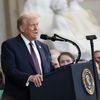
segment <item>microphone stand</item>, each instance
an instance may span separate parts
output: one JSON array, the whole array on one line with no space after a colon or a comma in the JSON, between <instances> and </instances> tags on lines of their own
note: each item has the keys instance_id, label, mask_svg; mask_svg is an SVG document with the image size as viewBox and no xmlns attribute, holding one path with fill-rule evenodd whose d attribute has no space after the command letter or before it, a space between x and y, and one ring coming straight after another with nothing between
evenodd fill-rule
<instances>
[{"instance_id":1,"label":"microphone stand","mask_svg":"<svg viewBox=\"0 0 100 100\"><path fill-rule=\"evenodd\" d=\"M96 99L98 97L97 90L96 77L96 71L97 73L96 68L94 56L94 47L93 40L98 38L95 36L97 35L90 35L85 37L87 38L85 39L90 40L91 51L92 59L93 68L94 78L96 91Z\"/></svg>"},{"instance_id":2,"label":"microphone stand","mask_svg":"<svg viewBox=\"0 0 100 100\"><path fill-rule=\"evenodd\" d=\"M79 47L75 42L71 41L72 40L67 39L60 36L56 34L54 34L54 36L53 36L53 41L58 40L59 41L60 40L61 41L69 42L72 44L77 48L78 51L78 55L76 59L75 63L77 63L80 60L80 57L81 57L81 51ZM58 37L58 38L55 38ZM60 39L59 39L60 38Z\"/></svg>"}]
</instances>

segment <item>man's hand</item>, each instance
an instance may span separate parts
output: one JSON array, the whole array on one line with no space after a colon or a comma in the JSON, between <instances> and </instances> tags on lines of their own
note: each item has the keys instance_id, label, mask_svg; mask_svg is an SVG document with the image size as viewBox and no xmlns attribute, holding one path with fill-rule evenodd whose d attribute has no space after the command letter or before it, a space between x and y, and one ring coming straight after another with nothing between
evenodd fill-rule
<instances>
[{"instance_id":1,"label":"man's hand","mask_svg":"<svg viewBox=\"0 0 100 100\"><path fill-rule=\"evenodd\" d=\"M40 87L42 85L43 77L42 75L38 74L34 75L32 75L29 77L29 81L34 83L36 87Z\"/></svg>"}]
</instances>

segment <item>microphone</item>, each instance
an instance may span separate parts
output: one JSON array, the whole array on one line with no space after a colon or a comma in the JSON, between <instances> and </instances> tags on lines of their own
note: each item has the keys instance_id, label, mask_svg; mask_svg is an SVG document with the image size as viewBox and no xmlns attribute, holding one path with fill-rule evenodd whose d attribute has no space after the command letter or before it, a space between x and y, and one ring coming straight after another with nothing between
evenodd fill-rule
<instances>
[{"instance_id":1,"label":"microphone","mask_svg":"<svg viewBox=\"0 0 100 100\"><path fill-rule=\"evenodd\" d=\"M68 39L62 37L56 34L53 34L55 35L51 37L45 34L41 34L40 37L40 38L45 40L49 40L56 41L54 40L59 41L61 41L68 42L72 44L76 47L78 51L78 55L76 61L75 60L76 64L80 59L81 55L81 51L78 45L74 42Z\"/></svg>"},{"instance_id":2,"label":"microphone","mask_svg":"<svg viewBox=\"0 0 100 100\"><path fill-rule=\"evenodd\" d=\"M62 39L56 38L54 33L54 36L51 37L45 34L41 34L40 37L41 39L54 41L65 41Z\"/></svg>"}]
</instances>

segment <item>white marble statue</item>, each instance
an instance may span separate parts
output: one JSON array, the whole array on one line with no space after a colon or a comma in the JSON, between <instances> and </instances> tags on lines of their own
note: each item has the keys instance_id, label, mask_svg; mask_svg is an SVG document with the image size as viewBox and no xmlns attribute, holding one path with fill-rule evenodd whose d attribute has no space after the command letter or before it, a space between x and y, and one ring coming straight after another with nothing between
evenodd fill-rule
<instances>
[{"instance_id":1,"label":"white marble statue","mask_svg":"<svg viewBox=\"0 0 100 100\"><path fill-rule=\"evenodd\" d=\"M100 31L100 27L96 26L95 23L92 23L90 16L86 10L84 9L79 5L77 0L70 0L72 1L68 3L70 4L68 5L66 0L27 0L26 2L22 13L33 12L35 12L39 14L40 18L40 33L43 34L47 34L51 36L55 33L63 37L71 40L75 42L79 45L81 50L83 53L87 52L87 54L90 53L89 42L87 43L85 39L84 41L85 35L94 34L98 34ZM47 41L48 45L52 46L51 47L51 48L55 48L60 51L65 51L69 50L76 55L77 53L77 49L73 46L70 44L62 42L57 42L59 41L52 43L54 42Z\"/></svg>"},{"instance_id":2,"label":"white marble statue","mask_svg":"<svg viewBox=\"0 0 100 100\"><path fill-rule=\"evenodd\" d=\"M67 11L66 15L66 19L70 19L71 23L70 21L69 26L72 31L77 38L82 38L86 36L87 35L96 34L94 35L100 36L100 26L97 21L93 14L90 10L84 9L84 8L80 6L79 1L80 0L71 0L69 4L69 11Z\"/></svg>"}]
</instances>

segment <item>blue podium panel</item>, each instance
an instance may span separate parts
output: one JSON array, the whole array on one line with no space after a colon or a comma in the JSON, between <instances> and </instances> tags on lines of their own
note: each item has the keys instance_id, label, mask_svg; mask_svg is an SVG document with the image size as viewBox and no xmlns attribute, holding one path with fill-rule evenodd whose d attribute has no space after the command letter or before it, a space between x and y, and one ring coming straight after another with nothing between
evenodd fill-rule
<instances>
[{"instance_id":1,"label":"blue podium panel","mask_svg":"<svg viewBox=\"0 0 100 100\"><path fill-rule=\"evenodd\" d=\"M82 77L82 73L84 69L89 69L94 77L93 69L92 64L93 63L84 63L82 64L76 64L71 66L72 69L72 73L74 86L76 98L76 100L97 100L96 97L96 93L94 90L94 94L90 95L86 90L84 85Z\"/></svg>"},{"instance_id":2,"label":"blue podium panel","mask_svg":"<svg viewBox=\"0 0 100 100\"><path fill-rule=\"evenodd\" d=\"M97 98L96 92L97 93L94 89L94 93L90 95L88 92L87 94L87 92L82 79L82 73L84 69L89 69L94 77L93 67L91 62L87 62L89 63L78 64L68 65L55 70L55 71L48 74L44 76L44 80L41 87L37 88L38 87L35 87L33 83L30 83L30 99L33 100L100 100L98 99ZM95 83L98 84L98 82ZM99 94L98 98L100 96Z\"/></svg>"}]
</instances>

